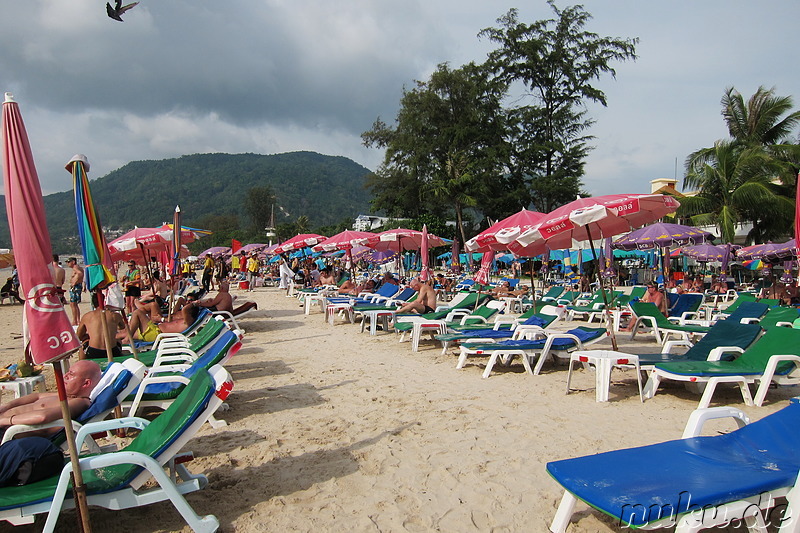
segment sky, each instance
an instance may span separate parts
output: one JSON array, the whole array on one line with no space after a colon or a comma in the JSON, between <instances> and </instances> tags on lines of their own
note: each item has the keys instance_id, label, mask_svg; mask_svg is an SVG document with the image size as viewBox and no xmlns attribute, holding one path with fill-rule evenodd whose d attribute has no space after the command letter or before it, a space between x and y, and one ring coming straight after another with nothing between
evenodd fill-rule
<instances>
[{"instance_id":1,"label":"sky","mask_svg":"<svg viewBox=\"0 0 800 533\"><path fill-rule=\"evenodd\" d=\"M512 8L518 8L520 20L529 23L554 16L544 0L507 3L498 1L466 0L143 0L123 16L123 24L107 18L102 0L0 0L0 90L14 93L26 125L44 194L71 190L71 176L63 167L76 152L85 154L91 163L89 177L94 180L134 160L156 160L210 152L269 154L305 150L348 157L374 171L382 161L382 151L362 146L360 135L378 118L393 125L403 88L428 78L439 62L456 68L470 61L482 62L494 45L476 35ZM800 105L800 77L797 66L799 3L795 0L676 0L668 2L643 2L639 0L587 0L581 3L593 17L585 29L603 36L639 39L636 61L614 64L616 77L606 76L596 83L605 92L609 106L589 105L594 148L587 160L583 185L590 194L649 193L651 179L679 177L688 154L727 136L719 102L728 87L735 87L746 99L762 85ZM557 2L561 9L574 3Z\"/></svg>"}]
</instances>

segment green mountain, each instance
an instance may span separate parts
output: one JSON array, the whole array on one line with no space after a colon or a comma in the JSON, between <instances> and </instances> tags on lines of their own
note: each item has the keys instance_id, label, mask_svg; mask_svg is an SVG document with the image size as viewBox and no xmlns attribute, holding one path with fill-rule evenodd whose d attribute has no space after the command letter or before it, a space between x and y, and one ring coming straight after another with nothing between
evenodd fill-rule
<instances>
[{"instance_id":1,"label":"green mountain","mask_svg":"<svg viewBox=\"0 0 800 533\"><path fill-rule=\"evenodd\" d=\"M369 210L370 193L363 187L368 169L345 157L323 155L312 152L293 152L273 155L243 154L195 154L168 160L131 162L105 176L90 182L93 198L104 228L111 231L153 226L172 220L175 205L181 205L184 224L191 226L209 215L238 215L243 228L249 224L249 218L242 205L248 190L253 187L269 186L276 196L275 223L292 222L301 216L307 216L312 227L336 224L348 217L352 218ZM48 195L44 199L49 231L55 252L79 250L72 190ZM4 201L0 221L0 248L11 247Z\"/></svg>"}]
</instances>

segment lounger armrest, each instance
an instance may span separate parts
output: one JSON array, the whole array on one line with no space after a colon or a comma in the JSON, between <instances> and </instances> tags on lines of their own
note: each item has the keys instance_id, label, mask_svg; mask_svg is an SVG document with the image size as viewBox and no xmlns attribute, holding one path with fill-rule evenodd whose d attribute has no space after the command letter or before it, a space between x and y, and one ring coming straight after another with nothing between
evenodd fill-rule
<instances>
[{"instance_id":1,"label":"lounger armrest","mask_svg":"<svg viewBox=\"0 0 800 533\"><path fill-rule=\"evenodd\" d=\"M733 346L729 347L722 346L714 348L710 351L706 361L720 361L722 357L725 353L737 353L739 354L744 353L744 349L739 347Z\"/></svg>"},{"instance_id":2,"label":"lounger armrest","mask_svg":"<svg viewBox=\"0 0 800 533\"><path fill-rule=\"evenodd\" d=\"M138 417L120 417L122 418L112 419L96 422L89 423L81 427L76 434L76 443L79 450L88 438L90 439L92 434L115 430L125 428L130 428L142 430L150 423L148 420Z\"/></svg>"},{"instance_id":3,"label":"lounger armrest","mask_svg":"<svg viewBox=\"0 0 800 533\"><path fill-rule=\"evenodd\" d=\"M1 443L5 443L11 440L18 435L33 431L38 431L50 428L64 428L64 423L63 418L46 423L40 424L18 424L8 427L3 435ZM81 424L73 420L72 424L74 431L78 431L82 427Z\"/></svg>"},{"instance_id":4,"label":"lounger armrest","mask_svg":"<svg viewBox=\"0 0 800 533\"><path fill-rule=\"evenodd\" d=\"M605 309L605 304L603 303L597 303L592 306L592 309L596 311Z\"/></svg>"},{"instance_id":5,"label":"lounger armrest","mask_svg":"<svg viewBox=\"0 0 800 533\"><path fill-rule=\"evenodd\" d=\"M170 373L175 373L179 374L184 372L192 366L188 364L171 364L167 365L162 365L157 367L153 367L149 369L148 374L141 383L150 382L152 378L159 374Z\"/></svg>"},{"instance_id":6,"label":"lounger armrest","mask_svg":"<svg viewBox=\"0 0 800 533\"><path fill-rule=\"evenodd\" d=\"M493 329L497 330L501 328L499 327L504 324L509 324L513 326L519 324L520 320L516 317L514 317L507 315L501 315L497 314L494 320L494 324Z\"/></svg>"},{"instance_id":7,"label":"lounger armrest","mask_svg":"<svg viewBox=\"0 0 800 533\"><path fill-rule=\"evenodd\" d=\"M484 317L479 315L464 315L460 321L460 325L467 325L468 322L476 321L484 324L488 324L488 320Z\"/></svg>"},{"instance_id":8,"label":"lounger armrest","mask_svg":"<svg viewBox=\"0 0 800 533\"><path fill-rule=\"evenodd\" d=\"M449 312L448 314L444 319L445 322L453 322L460 318L464 316L468 316L471 311L463 309L456 309Z\"/></svg>"},{"instance_id":9,"label":"lounger armrest","mask_svg":"<svg viewBox=\"0 0 800 533\"><path fill-rule=\"evenodd\" d=\"M761 319L759 318L755 318L752 317L748 318L742 318L739 323L746 324L755 324L759 323Z\"/></svg>"},{"instance_id":10,"label":"lounger armrest","mask_svg":"<svg viewBox=\"0 0 800 533\"><path fill-rule=\"evenodd\" d=\"M530 324L519 324L515 329L515 334L519 335L525 332L530 332L532 331L540 334L545 337L547 334L543 328L539 326Z\"/></svg>"},{"instance_id":11,"label":"lounger armrest","mask_svg":"<svg viewBox=\"0 0 800 533\"><path fill-rule=\"evenodd\" d=\"M793 327L793 322L783 321L781 321L774 324L778 327Z\"/></svg>"},{"instance_id":12,"label":"lounger armrest","mask_svg":"<svg viewBox=\"0 0 800 533\"><path fill-rule=\"evenodd\" d=\"M175 351L177 352L163 354L159 354L154 361L152 368L155 368L172 364L179 364L183 363L188 365L197 359L197 355L192 352L188 353L185 351Z\"/></svg>"},{"instance_id":13,"label":"lounger armrest","mask_svg":"<svg viewBox=\"0 0 800 533\"><path fill-rule=\"evenodd\" d=\"M733 418L740 428L750 423L749 417L742 410L727 406L722 407L706 408L697 409L691 413L684 430L682 437L683 439L701 436L703 425L709 420L725 418Z\"/></svg>"},{"instance_id":14,"label":"lounger armrest","mask_svg":"<svg viewBox=\"0 0 800 533\"><path fill-rule=\"evenodd\" d=\"M679 346L689 348L693 347L693 343L690 341L681 339L679 340L670 340L665 342L662 348L662 352L667 354L672 353L672 349Z\"/></svg>"}]
</instances>

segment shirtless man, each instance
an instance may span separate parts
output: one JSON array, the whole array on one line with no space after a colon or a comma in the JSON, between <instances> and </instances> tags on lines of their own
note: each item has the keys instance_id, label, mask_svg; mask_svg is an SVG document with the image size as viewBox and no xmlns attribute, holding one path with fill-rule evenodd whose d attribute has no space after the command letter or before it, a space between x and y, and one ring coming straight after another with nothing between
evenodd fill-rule
<instances>
[{"instance_id":1,"label":"shirtless man","mask_svg":"<svg viewBox=\"0 0 800 533\"><path fill-rule=\"evenodd\" d=\"M417 298L412 302L406 304L397 310L398 314L413 312L421 314L433 312L437 305L436 294L434 290L429 284L420 282L419 278L414 278L408 285L419 293Z\"/></svg>"},{"instance_id":2,"label":"shirtless man","mask_svg":"<svg viewBox=\"0 0 800 533\"><path fill-rule=\"evenodd\" d=\"M647 292L641 299L642 302L647 302L654 303L661 313L667 316L667 300L663 292L660 291L655 283L655 282L650 281L647 286ZM632 318L624 331L632 331L636 320Z\"/></svg>"},{"instance_id":3,"label":"shirtless man","mask_svg":"<svg viewBox=\"0 0 800 533\"><path fill-rule=\"evenodd\" d=\"M323 269L320 273L319 277L317 281L314 285L315 286L336 285L335 277L333 275L328 269Z\"/></svg>"},{"instance_id":4,"label":"shirtless man","mask_svg":"<svg viewBox=\"0 0 800 533\"><path fill-rule=\"evenodd\" d=\"M212 311L226 311L230 313L233 313L233 299L229 292L229 283L226 281L220 281L219 290L217 294L214 298L208 298L198 301L197 305L210 309Z\"/></svg>"},{"instance_id":5,"label":"shirtless man","mask_svg":"<svg viewBox=\"0 0 800 533\"><path fill-rule=\"evenodd\" d=\"M101 313L105 313L108 334L108 338L116 342L112 347L112 356L117 357L123 356L120 343L116 339L118 332L126 332L124 321L120 314L112 311L97 309L83 315L80 321L76 334L79 339L83 342L88 341L88 346L84 351L84 358L95 359L101 358L105 359L107 356L105 339L107 339L103 331L103 322Z\"/></svg>"},{"instance_id":6,"label":"shirtless man","mask_svg":"<svg viewBox=\"0 0 800 533\"><path fill-rule=\"evenodd\" d=\"M194 302L190 302L183 306L178 317L171 321L165 321L158 324L150 320L149 315L144 310L138 309L131 315L129 323L130 328L136 338L149 342L153 342L159 333L181 333L194 323L199 313L199 306ZM122 332L117 334L117 339L121 341L125 340L128 332Z\"/></svg>"},{"instance_id":7,"label":"shirtless man","mask_svg":"<svg viewBox=\"0 0 800 533\"><path fill-rule=\"evenodd\" d=\"M81 302L81 297L83 289L84 273L83 269L78 266L76 258L72 257L67 260L67 264L71 270L69 297L70 308L72 312L72 325L78 326L80 319L80 309L78 304Z\"/></svg>"},{"instance_id":8,"label":"shirtless man","mask_svg":"<svg viewBox=\"0 0 800 533\"><path fill-rule=\"evenodd\" d=\"M54 284L62 305L68 304L64 295L65 291L63 287L65 280L66 273L63 267L59 263L59 257L57 254L53 254L52 266L54 274Z\"/></svg>"},{"instance_id":9,"label":"shirtless man","mask_svg":"<svg viewBox=\"0 0 800 533\"><path fill-rule=\"evenodd\" d=\"M26 395L7 403L0 405L0 428L4 429L14 424L41 424L51 422L63 418L57 392ZM100 380L102 374L99 365L92 361L84 360L73 363L69 371L64 374L64 381L69 409L71 416L76 417L83 413L90 405L89 395ZM53 428L37 433L46 436L56 433L59 428ZM31 432L25 435L30 436Z\"/></svg>"}]
</instances>

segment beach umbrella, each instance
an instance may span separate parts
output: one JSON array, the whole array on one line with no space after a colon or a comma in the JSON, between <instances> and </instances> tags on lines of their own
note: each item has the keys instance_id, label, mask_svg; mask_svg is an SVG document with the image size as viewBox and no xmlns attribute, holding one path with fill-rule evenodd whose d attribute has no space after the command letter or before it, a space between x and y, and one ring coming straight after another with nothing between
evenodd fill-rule
<instances>
[{"instance_id":1,"label":"beach umbrella","mask_svg":"<svg viewBox=\"0 0 800 533\"><path fill-rule=\"evenodd\" d=\"M219 257L231 253L231 247L220 246L216 246L207 249L198 254L198 257L202 258L208 254L210 254L215 257Z\"/></svg>"},{"instance_id":2,"label":"beach umbrella","mask_svg":"<svg viewBox=\"0 0 800 533\"><path fill-rule=\"evenodd\" d=\"M545 216L543 213L522 209L521 211L495 223L488 228L465 243L465 250L476 252L483 252L491 250L498 251L503 251L507 249L507 245L512 242L521 234L539 224Z\"/></svg>"},{"instance_id":3,"label":"beach umbrella","mask_svg":"<svg viewBox=\"0 0 800 533\"><path fill-rule=\"evenodd\" d=\"M428 235L427 226L425 223L423 226L420 250L421 258L420 280L423 282L427 282L431 277L431 273L429 265L429 240Z\"/></svg>"},{"instance_id":4,"label":"beach umbrella","mask_svg":"<svg viewBox=\"0 0 800 533\"><path fill-rule=\"evenodd\" d=\"M212 233L208 230L201 230L178 225L181 229L181 243L190 243ZM176 225L173 223L167 223L155 229L166 230L169 234L171 239Z\"/></svg>"},{"instance_id":5,"label":"beach umbrella","mask_svg":"<svg viewBox=\"0 0 800 533\"><path fill-rule=\"evenodd\" d=\"M783 243L767 245L758 254L765 260L769 262L774 263L797 258L797 248L795 238Z\"/></svg>"},{"instance_id":6,"label":"beach umbrella","mask_svg":"<svg viewBox=\"0 0 800 533\"><path fill-rule=\"evenodd\" d=\"M480 267L474 278L474 281L482 285L489 285L490 279L490 274L495 254L492 250L484 253L482 258Z\"/></svg>"},{"instance_id":7,"label":"beach umbrella","mask_svg":"<svg viewBox=\"0 0 800 533\"><path fill-rule=\"evenodd\" d=\"M422 244L422 231L399 228L400 229L393 229L382 232L368 239L364 244L377 250L390 250L402 253L407 250L419 250ZM433 248L446 245L451 243L450 239L445 239L432 234L428 234L428 242L429 248Z\"/></svg>"},{"instance_id":8,"label":"beach umbrella","mask_svg":"<svg viewBox=\"0 0 800 533\"><path fill-rule=\"evenodd\" d=\"M679 208L677 200L671 196L658 194L619 194L585 198L579 198L549 213L542 223L519 236L511 250L521 256L532 256L541 254L547 247L554 248L572 247L575 242L589 240L592 251L593 260L597 261L597 254L592 240L625 233L657 220ZM616 340L610 316L606 316L612 341L612 349L617 350ZM599 276L599 268L595 268L599 281L602 288L602 280ZM606 299L606 291L601 291L604 300ZM608 314L608 302L604 301Z\"/></svg>"},{"instance_id":9,"label":"beach umbrella","mask_svg":"<svg viewBox=\"0 0 800 533\"><path fill-rule=\"evenodd\" d=\"M299 234L283 242L275 249L274 253L280 254L316 245L326 239L326 237L318 234Z\"/></svg>"},{"instance_id":10,"label":"beach umbrella","mask_svg":"<svg viewBox=\"0 0 800 533\"><path fill-rule=\"evenodd\" d=\"M451 271L456 274L459 274L461 270L460 256L459 251L459 243L457 235L453 240L452 244L451 253Z\"/></svg>"},{"instance_id":11,"label":"beach umbrella","mask_svg":"<svg viewBox=\"0 0 800 533\"><path fill-rule=\"evenodd\" d=\"M352 253L353 260L363 260L369 263L376 264L385 264L397 260L399 254L391 250L386 250L380 251L364 246L358 246L353 248Z\"/></svg>"},{"instance_id":12,"label":"beach umbrella","mask_svg":"<svg viewBox=\"0 0 800 533\"><path fill-rule=\"evenodd\" d=\"M174 216L172 232L171 255L171 261L170 274L172 278L177 278L180 273L180 254L182 242L182 231L178 228L181 228L181 211L179 205L176 205L174 212Z\"/></svg>"},{"instance_id":13,"label":"beach umbrella","mask_svg":"<svg viewBox=\"0 0 800 533\"><path fill-rule=\"evenodd\" d=\"M700 244L702 245L686 246L681 248L681 252L685 255L694 259L699 262L709 262L722 261L723 258L726 252L726 246L722 245L719 246L711 244Z\"/></svg>"},{"instance_id":14,"label":"beach umbrella","mask_svg":"<svg viewBox=\"0 0 800 533\"><path fill-rule=\"evenodd\" d=\"M268 244L256 243L252 243L243 246L235 251L232 248L231 251L233 253L237 253L245 252L247 255L253 252L262 253L270 246Z\"/></svg>"},{"instance_id":15,"label":"beach umbrella","mask_svg":"<svg viewBox=\"0 0 800 533\"><path fill-rule=\"evenodd\" d=\"M369 238L375 236L375 233L350 230L345 230L318 243L311 248L313 251L318 252L346 251L347 257L347 261L350 266L351 272L354 268L354 263L352 253L353 246L358 246L364 242Z\"/></svg>"},{"instance_id":16,"label":"beach umbrella","mask_svg":"<svg viewBox=\"0 0 800 533\"><path fill-rule=\"evenodd\" d=\"M27 134L18 105L10 93L6 93L2 111L3 176L6 208L12 245L15 253L21 289L19 294L24 298L23 323L25 350L35 364L52 363L58 392L73 469L74 492L84 531L90 530L85 488L75 444L63 375L63 361L78 349L79 344L56 290L51 269L52 251L49 233L46 223L42 193Z\"/></svg>"},{"instance_id":17,"label":"beach umbrella","mask_svg":"<svg viewBox=\"0 0 800 533\"><path fill-rule=\"evenodd\" d=\"M116 279L112 271L113 267L100 220L92 197L87 174L89 167L88 161L84 155L80 154L74 156L67 164L65 168L72 174L73 179L74 197L79 240L80 240L85 268L85 280L87 287L90 291L103 289Z\"/></svg>"},{"instance_id":18,"label":"beach umbrella","mask_svg":"<svg viewBox=\"0 0 800 533\"><path fill-rule=\"evenodd\" d=\"M612 247L625 250L663 248L678 246L703 244L714 237L711 233L694 227L668 223L655 223L633 231L613 241Z\"/></svg>"}]
</instances>

